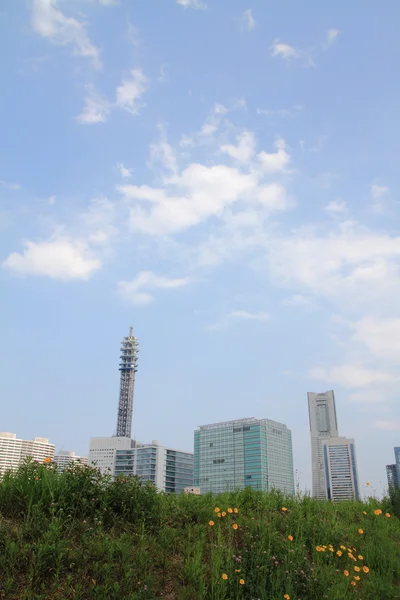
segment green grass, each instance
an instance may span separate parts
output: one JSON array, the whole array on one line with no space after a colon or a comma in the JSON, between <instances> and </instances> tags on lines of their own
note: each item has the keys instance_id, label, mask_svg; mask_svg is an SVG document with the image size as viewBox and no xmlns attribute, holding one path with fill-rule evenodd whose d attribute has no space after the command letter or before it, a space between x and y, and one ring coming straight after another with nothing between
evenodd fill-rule
<instances>
[{"instance_id":1,"label":"green grass","mask_svg":"<svg viewBox=\"0 0 400 600\"><path fill-rule=\"evenodd\" d=\"M157 598L191 600L283 600L286 594L293 600L390 600L400 598L400 520L394 515L390 500L335 504L314 501L308 497L285 498L279 493L268 494L247 490L216 496L165 496L134 478L120 479L114 482L91 468L76 466L59 476L54 466L28 463L14 473L7 473L0 483L0 597L9 600L151 600ZM215 507L227 513L218 518ZM337 553L341 545L345 547L341 557ZM237 508L239 512L228 512L228 508ZM349 557L348 547L356 560ZM383 514L373 514L378 508Z\"/></svg>"}]
</instances>

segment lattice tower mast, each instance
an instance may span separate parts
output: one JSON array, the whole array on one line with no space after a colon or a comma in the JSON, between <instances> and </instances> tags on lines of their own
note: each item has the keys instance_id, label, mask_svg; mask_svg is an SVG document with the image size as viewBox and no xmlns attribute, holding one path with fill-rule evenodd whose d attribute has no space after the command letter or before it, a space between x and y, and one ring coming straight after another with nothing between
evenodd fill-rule
<instances>
[{"instance_id":1,"label":"lattice tower mast","mask_svg":"<svg viewBox=\"0 0 400 600\"><path fill-rule=\"evenodd\" d=\"M129 335L122 340L119 369L120 373L120 388L116 436L121 437L126 437L131 438L134 388L135 380L135 375L137 371L138 353L138 342L137 338L133 336L133 328L130 327Z\"/></svg>"}]
</instances>

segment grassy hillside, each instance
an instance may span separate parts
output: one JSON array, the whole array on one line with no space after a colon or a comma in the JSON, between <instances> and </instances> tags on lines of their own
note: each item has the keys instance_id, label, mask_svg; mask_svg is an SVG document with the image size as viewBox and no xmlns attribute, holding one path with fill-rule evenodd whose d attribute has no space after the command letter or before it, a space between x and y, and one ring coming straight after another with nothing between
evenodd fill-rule
<instances>
[{"instance_id":1,"label":"grassy hillside","mask_svg":"<svg viewBox=\"0 0 400 600\"><path fill-rule=\"evenodd\" d=\"M393 515L389 501L352 502L340 505L314 501L308 498L288 499L277 493L269 494L248 490L217 496L164 496L133 478L111 481L91 468L77 466L58 476L53 465L40 465L30 463L13 474L7 474L0 483L0 597L9 600L148 600L156 598L198 600L204 599L289 600L388 600L400 598L400 520Z\"/></svg>"}]
</instances>

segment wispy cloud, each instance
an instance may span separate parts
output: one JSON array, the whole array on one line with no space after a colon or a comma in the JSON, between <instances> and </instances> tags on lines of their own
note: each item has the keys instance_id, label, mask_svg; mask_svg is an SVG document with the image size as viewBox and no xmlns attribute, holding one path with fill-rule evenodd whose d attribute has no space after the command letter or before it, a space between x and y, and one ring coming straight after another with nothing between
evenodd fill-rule
<instances>
[{"instance_id":1,"label":"wispy cloud","mask_svg":"<svg viewBox=\"0 0 400 600\"><path fill-rule=\"evenodd\" d=\"M119 163L118 162L117 167L120 173L123 178L128 178L132 177L132 168L126 168L123 163Z\"/></svg>"},{"instance_id":2,"label":"wispy cloud","mask_svg":"<svg viewBox=\"0 0 400 600\"><path fill-rule=\"evenodd\" d=\"M21 189L21 188L20 184L12 182L8 182L0 179L0 185L11 191L17 191Z\"/></svg>"},{"instance_id":3,"label":"wispy cloud","mask_svg":"<svg viewBox=\"0 0 400 600\"><path fill-rule=\"evenodd\" d=\"M241 18L241 24L242 28L248 31L252 31L256 26L256 21L253 15L252 10L253 9L249 9L245 10Z\"/></svg>"},{"instance_id":4,"label":"wispy cloud","mask_svg":"<svg viewBox=\"0 0 400 600\"><path fill-rule=\"evenodd\" d=\"M207 327L210 330L217 330L225 328L235 322L242 321L251 321L265 323L271 320L270 314L265 312L251 312L243 310L234 310L229 313L225 315L216 323Z\"/></svg>"},{"instance_id":5,"label":"wispy cloud","mask_svg":"<svg viewBox=\"0 0 400 600\"><path fill-rule=\"evenodd\" d=\"M329 214L334 216L337 215L342 215L342 214L347 212L348 208L347 203L343 200L339 199L335 199L328 203L325 207L325 211Z\"/></svg>"},{"instance_id":6,"label":"wispy cloud","mask_svg":"<svg viewBox=\"0 0 400 600\"><path fill-rule=\"evenodd\" d=\"M330 48L340 34L339 30L332 28L327 31L324 41L320 44L315 45L308 49L298 48L290 44L281 42L279 38L274 39L272 44L271 51L272 57L277 57L289 62L301 60L306 66L315 67L315 56L322 51Z\"/></svg>"},{"instance_id":7,"label":"wispy cloud","mask_svg":"<svg viewBox=\"0 0 400 600\"><path fill-rule=\"evenodd\" d=\"M323 44L324 49L329 49L332 45L337 39L340 33L339 29L332 28L327 31L325 42Z\"/></svg>"},{"instance_id":8,"label":"wispy cloud","mask_svg":"<svg viewBox=\"0 0 400 600\"><path fill-rule=\"evenodd\" d=\"M400 420L393 420L387 421L384 420L374 421L375 428L386 431L400 431Z\"/></svg>"},{"instance_id":9,"label":"wispy cloud","mask_svg":"<svg viewBox=\"0 0 400 600\"><path fill-rule=\"evenodd\" d=\"M141 69L137 68L132 70L129 77L124 80L117 88L116 93L116 106L125 110L126 110L133 115L137 115L140 109L143 105L141 102L141 98L148 88L149 81Z\"/></svg>"},{"instance_id":10,"label":"wispy cloud","mask_svg":"<svg viewBox=\"0 0 400 600\"><path fill-rule=\"evenodd\" d=\"M302 111L304 107L300 104L296 104L290 109L266 109L268 108L263 109L257 108L257 114L262 115L268 117L290 117L295 115Z\"/></svg>"},{"instance_id":11,"label":"wispy cloud","mask_svg":"<svg viewBox=\"0 0 400 600\"><path fill-rule=\"evenodd\" d=\"M335 384L349 389L366 387L378 383L388 383L398 381L400 377L388 372L371 369L359 365L345 364L332 367L316 367L311 369L308 374L311 379L319 380L331 384Z\"/></svg>"},{"instance_id":12,"label":"wispy cloud","mask_svg":"<svg viewBox=\"0 0 400 600\"><path fill-rule=\"evenodd\" d=\"M201 0L176 0L178 5L182 6L185 8L191 8L200 10L204 10L207 9L207 4Z\"/></svg>"},{"instance_id":13,"label":"wispy cloud","mask_svg":"<svg viewBox=\"0 0 400 600\"><path fill-rule=\"evenodd\" d=\"M300 59L303 55L302 51L286 43L281 42L278 38L273 41L271 49L272 56L281 58L287 61Z\"/></svg>"},{"instance_id":14,"label":"wispy cloud","mask_svg":"<svg viewBox=\"0 0 400 600\"><path fill-rule=\"evenodd\" d=\"M170 290L184 287L190 283L190 278L172 278L157 275L151 271L144 271L139 273L132 281L120 281L118 284L118 292L121 297L129 303L137 305L146 305L153 301L154 297L150 291L159 290Z\"/></svg>"},{"instance_id":15,"label":"wispy cloud","mask_svg":"<svg viewBox=\"0 0 400 600\"><path fill-rule=\"evenodd\" d=\"M75 119L82 124L93 124L102 123L106 121L111 111L112 107L111 103L97 92L93 86L87 86L87 92L84 107L82 113Z\"/></svg>"},{"instance_id":16,"label":"wispy cloud","mask_svg":"<svg viewBox=\"0 0 400 600\"><path fill-rule=\"evenodd\" d=\"M59 9L57 0L33 0L32 11L32 21L33 29L40 35L55 45L65 46L70 45L73 49L75 55L90 59L96 68L100 68L101 64L99 50L91 41L86 30L86 25L82 22L72 17L68 17Z\"/></svg>"},{"instance_id":17,"label":"wispy cloud","mask_svg":"<svg viewBox=\"0 0 400 600\"><path fill-rule=\"evenodd\" d=\"M381 197L389 192L389 187L385 185L371 184L370 190L372 198L376 200L380 199Z\"/></svg>"}]
</instances>

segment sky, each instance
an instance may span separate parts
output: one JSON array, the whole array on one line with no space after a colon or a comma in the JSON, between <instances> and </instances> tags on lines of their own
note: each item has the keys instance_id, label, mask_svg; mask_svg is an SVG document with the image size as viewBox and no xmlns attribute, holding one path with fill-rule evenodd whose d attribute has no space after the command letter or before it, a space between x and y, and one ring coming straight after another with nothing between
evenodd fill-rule
<instances>
[{"instance_id":1,"label":"sky","mask_svg":"<svg viewBox=\"0 0 400 600\"><path fill-rule=\"evenodd\" d=\"M0 102L0 318L1 428L23 438L46 437L60 449L87 455L90 437L114 434L119 390L119 344L132 326L141 346L134 404L133 435L143 443L155 440L178 449L193 450L193 431L199 425L251 416L284 422L292 431L296 478L301 489L311 489L311 467L307 391L335 390L340 435L355 438L361 483L380 493L386 482L385 464L394 462L393 447L400 444L400 217L398 31L400 4L390 0L383 7L375 0L362 3L276 0L26 0L3 2L0 8L0 51L2 72Z\"/></svg>"}]
</instances>

